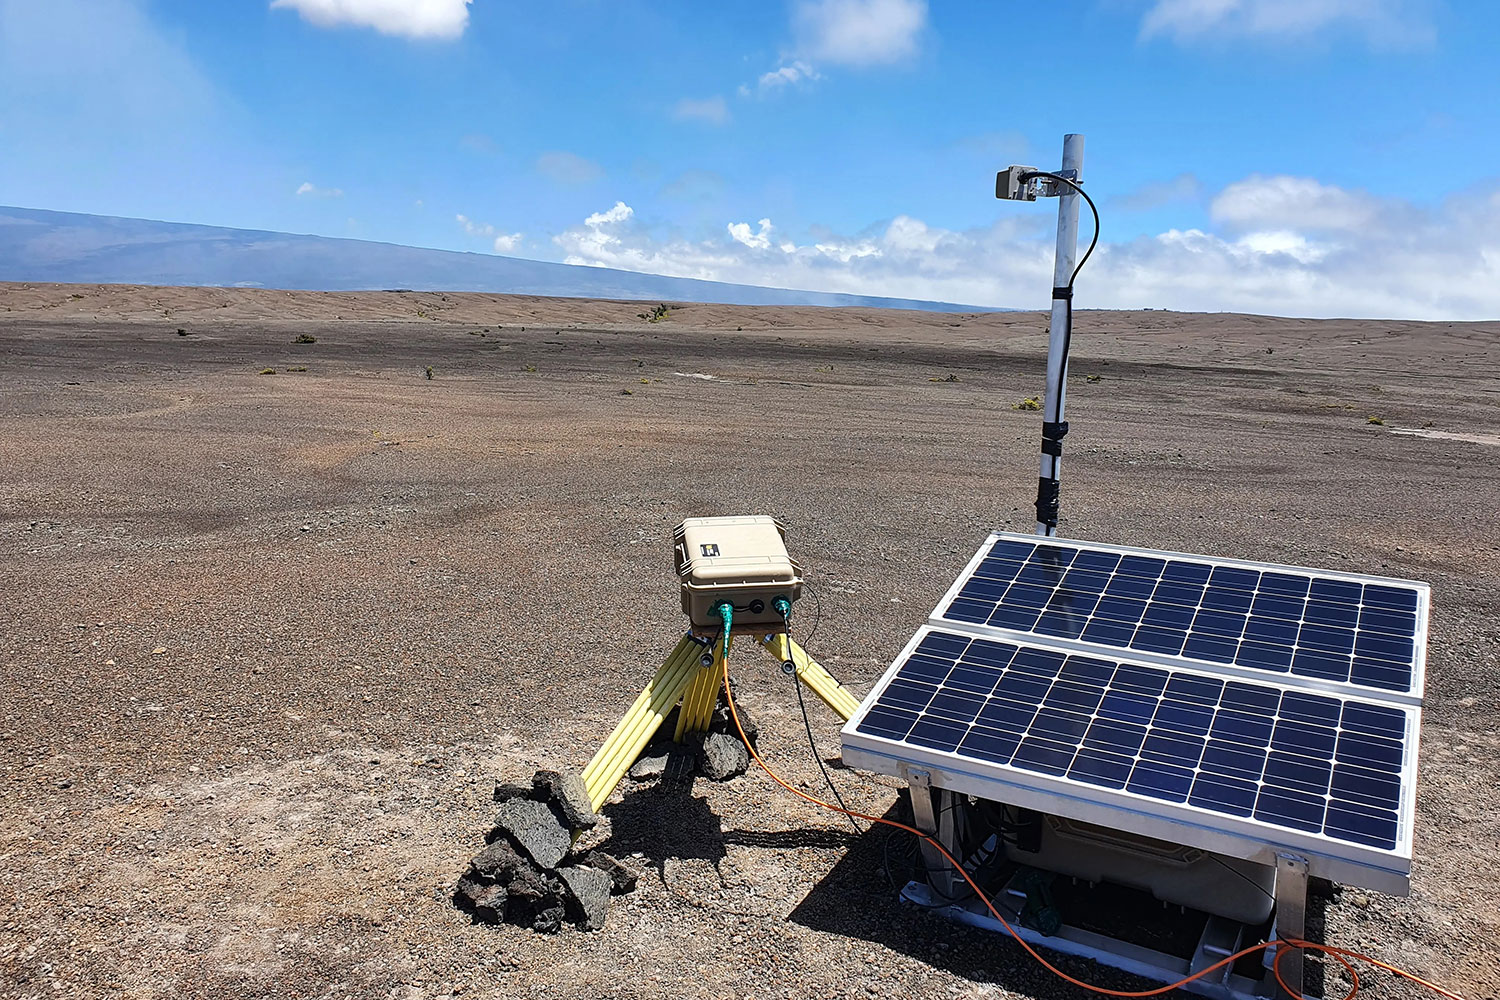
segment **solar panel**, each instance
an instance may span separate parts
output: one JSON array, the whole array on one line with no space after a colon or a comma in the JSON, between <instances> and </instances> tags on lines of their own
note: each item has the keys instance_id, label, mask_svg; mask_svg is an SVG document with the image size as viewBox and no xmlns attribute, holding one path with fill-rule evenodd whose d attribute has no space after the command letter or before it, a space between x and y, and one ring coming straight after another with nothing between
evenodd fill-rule
<instances>
[{"instance_id":1,"label":"solar panel","mask_svg":"<svg viewBox=\"0 0 1500 1000\"><path fill-rule=\"evenodd\" d=\"M918 765L942 775L942 787L1204 848L1269 861L1283 847L1321 860L1315 874L1401 892L1409 869L1428 594L1425 584L1028 536L996 535L990 538L843 730L847 762L898 775ZM1333 654L1320 628L1338 628L1342 673L1327 660L1298 659L1304 649ZM1281 659L1241 655L1251 643L1282 652ZM1379 653L1383 674L1359 663ZM1234 638L1219 615L1238 616ZM1373 646L1370 635L1405 641ZM1277 632L1251 623L1276 622ZM1108 602L1132 602L1129 612Z\"/></svg>"},{"instance_id":2,"label":"solar panel","mask_svg":"<svg viewBox=\"0 0 1500 1000\"><path fill-rule=\"evenodd\" d=\"M1260 672L1281 674L1420 698L1429 592L1425 584L1317 570L1020 535L992 535L940 605L934 619L957 624L980 625Z\"/></svg>"}]
</instances>

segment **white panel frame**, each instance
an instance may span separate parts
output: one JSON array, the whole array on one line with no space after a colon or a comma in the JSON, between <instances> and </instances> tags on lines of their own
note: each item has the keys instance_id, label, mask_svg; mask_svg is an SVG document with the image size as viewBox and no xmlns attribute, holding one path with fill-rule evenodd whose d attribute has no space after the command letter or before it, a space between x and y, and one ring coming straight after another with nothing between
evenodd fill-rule
<instances>
[{"instance_id":1,"label":"white panel frame","mask_svg":"<svg viewBox=\"0 0 1500 1000\"><path fill-rule=\"evenodd\" d=\"M1106 650L1146 664L1207 670L1217 676L1265 682L1275 678L1275 686L1292 687L1344 697L1352 695L1397 707L1422 704L1424 697L1430 597L1430 586L1425 582L1296 566L1202 555L1029 534L993 532L939 601L928 620L961 629L979 629L996 637L1009 636L1009 641L1043 640L1074 652L1097 655ZM1004 627L950 620L943 616L997 542L1001 541L1064 547L1082 551L1101 551L1154 558L1181 559L1212 565L1381 585L1409 588L1418 591L1418 600L1411 691L1403 692L1346 682L1314 678L1182 656L1175 656L1013 630Z\"/></svg>"},{"instance_id":2,"label":"white panel frame","mask_svg":"<svg viewBox=\"0 0 1500 1000\"><path fill-rule=\"evenodd\" d=\"M1350 684L1333 693L1345 700L1376 702L1406 715L1396 848L1383 850L1280 827L1251 818L1234 817L1186 803L1173 803L1121 789L1117 790L857 732L858 727L920 642L932 631L959 633L974 639L996 640L1126 662L1158 665L1181 672L1222 679L1226 673L1195 660L1137 656L1136 652L1093 644L1064 643L1048 637L936 620L919 628L842 730L843 758L848 765L907 779L913 767L928 771L933 786L1274 866L1277 854L1290 852L1307 858L1310 874L1395 895L1407 895L1413 842L1417 747L1420 730L1420 707L1370 697ZM1286 689L1300 686L1281 682L1284 676L1262 671L1247 679L1268 687ZM996 538L1038 541L1037 537L995 535L980 553L987 553Z\"/></svg>"}]
</instances>

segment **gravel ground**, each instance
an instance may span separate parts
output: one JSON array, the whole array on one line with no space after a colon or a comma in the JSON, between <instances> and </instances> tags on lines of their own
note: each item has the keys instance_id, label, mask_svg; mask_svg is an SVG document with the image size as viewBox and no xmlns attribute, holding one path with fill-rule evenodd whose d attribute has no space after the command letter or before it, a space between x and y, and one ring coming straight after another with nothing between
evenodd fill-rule
<instances>
[{"instance_id":1,"label":"gravel ground","mask_svg":"<svg viewBox=\"0 0 1500 1000\"><path fill-rule=\"evenodd\" d=\"M789 797L756 772L723 784L626 784L589 838L642 871L639 890L616 900L605 930L547 935L470 923L448 897L491 820L493 779L585 763L680 631L670 531L683 516L751 512L781 516L823 604L812 651L859 694L878 676L991 528L1029 529L1039 418L1012 405L1040 391L1045 316L686 306L649 325L636 304L431 294L352 294L0 285L0 551L6 570L0 625L0 997L653 997L1078 996L1006 941L900 905L883 872L886 842ZM1325 322L1151 312L1078 314L1063 502L1065 535L1428 579L1434 592L1412 896L1400 899L1344 888L1326 905L1326 939L1409 967L1473 998L1500 995L1500 815L1500 621L1500 324ZM819 787L793 694L764 657L736 670L769 763L812 790ZM836 771L850 806L883 813L897 798L890 779ZM819 704L813 719L823 756L838 756L837 720ZM1138 983L1085 962L1060 960L1072 974L1121 987ZM1372 996L1414 993L1376 974Z\"/></svg>"}]
</instances>

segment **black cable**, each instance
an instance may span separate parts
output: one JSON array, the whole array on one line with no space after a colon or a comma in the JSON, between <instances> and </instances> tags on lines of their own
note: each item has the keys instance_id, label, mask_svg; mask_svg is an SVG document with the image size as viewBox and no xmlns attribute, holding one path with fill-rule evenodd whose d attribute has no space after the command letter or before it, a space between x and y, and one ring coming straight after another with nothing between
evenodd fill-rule
<instances>
[{"instance_id":1,"label":"black cable","mask_svg":"<svg viewBox=\"0 0 1500 1000\"><path fill-rule=\"evenodd\" d=\"M1038 171L1022 175L1022 181L1040 177L1047 177L1066 184L1085 200L1093 215L1095 230L1091 240L1084 254L1075 267L1065 287L1068 293L1065 300L1065 321L1062 353L1061 378L1065 381L1069 356L1072 327L1072 291L1078 275L1091 256L1097 246L1100 235L1100 219L1097 207L1088 194L1079 184L1063 175L1051 172Z\"/></svg>"},{"instance_id":2,"label":"black cable","mask_svg":"<svg viewBox=\"0 0 1500 1000\"><path fill-rule=\"evenodd\" d=\"M821 600L815 589L810 582L803 580L803 586L813 597L815 602L814 621L813 625L805 639L806 643L811 644L816 634L821 621Z\"/></svg>"},{"instance_id":3,"label":"black cable","mask_svg":"<svg viewBox=\"0 0 1500 1000\"><path fill-rule=\"evenodd\" d=\"M1085 253L1076 266L1065 287L1071 291L1078 275L1096 248L1100 233L1099 213L1095 204L1085 190L1075 181L1061 174L1045 171L1035 171L1022 175L1020 181L1025 181L1041 177L1046 177L1066 184L1082 197L1089 206L1094 217L1095 232Z\"/></svg>"},{"instance_id":4,"label":"black cable","mask_svg":"<svg viewBox=\"0 0 1500 1000\"><path fill-rule=\"evenodd\" d=\"M1242 872L1229 865L1224 859L1211 852L1205 852L1207 856L1215 861L1228 871L1235 875L1274 901L1274 894L1252 880Z\"/></svg>"},{"instance_id":5,"label":"black cable","mask_svg":"<svg viewBox=\"0 0 1500 1000\"><path fill-rule=\"evenodd\" d=\"M803 586L811 595L815 601L814 618L814 623L804 640L804 648L812 643L821 622L821 598L809 581L803 580ZM824 664L823 669L838 685L843 686L841 680ZM791 635L788 633L789 641Z\"/></svg>"},{"instance_id":6,"label":"black cable","mask_svg":"<svg viewBox=\"0 0 1500 1000\"><path fill-rule=\"evenodd\" d=\"M816 744L799 678L793 661L793 670L790 676L792 685L796 694L812 756L817 764L828 787L851 824L857 836L863 835L864 831L849 811L827 769ZM794 656L789 616L784 619L788 656Z\"/></svg>"}]
</instances>

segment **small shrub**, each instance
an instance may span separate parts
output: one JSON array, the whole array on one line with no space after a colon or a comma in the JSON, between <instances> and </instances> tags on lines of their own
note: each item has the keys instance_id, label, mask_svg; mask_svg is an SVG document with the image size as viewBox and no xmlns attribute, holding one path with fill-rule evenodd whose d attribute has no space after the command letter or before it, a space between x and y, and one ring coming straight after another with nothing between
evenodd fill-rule
<instances>
[{"instance_id":1,"label":"small shrub","mask_svg":"<svg viewBox=\"0 0 1500 1000\"><path fill-rule=\"evenodd\" d=\"M1384 426L1385 422L1380 416L1374 415L1367 416L1367 424Z\"/></svg>"},{"instance_id":2,"label":"small shrub","mask_svg":"<svg viewBox=\"0 0 1500 1000\"><path fill-rule=\"evenodd\" d=\"M1097 383L1103 380L1103 376L1099 374L1088 374L1084 376L1087 383Z\"/></svg>"},{"instance_id":3,"label":"small shrub","mask_svg":"<svg viewBox=\"0 0 1500 1000\"><path fill-rule=\"evenodd\" d=\"M434 370L432 366L425 366L424 371L426 380L432 380L434 376Z\"/></svg>"},{"instance_id":4,"label":"small shrub","mask_svg":"<svg viewBox=\"0 0 1500 1000\"><path fill-rule=\"evenodd\" d=\"M638 318L643 319L651 323L656 323L666 319L669 315L671 311L669 307L664 304L659 304L649 310L638 314Z\"/></svg>"},{"instance_id":5,"label":"small shrub","mask_svg":"<svg viewBox=\"0 0 1500 1000\"><path fill-rule=\"evenodd\" d=\"M183 328L178 328L176 331L176 335L180 337L184 337L188 335L188 332Z\"/></svg>"},{"instance_id":6,"label":"small shrub","mask_svg":"<svg viewBox=\"0 0 1500 1000\"><path fill-rule=\"evenodd\" d=\"M258 373L261 375L274 375L277 373L275 368L265 368Z\"/></svg>"},{"instance_id":7,"label":"small shrub","mask_svg":"<svg viewBox=\"0 0 1500 1000\"><path fill-rule=\"evenodd\" d=\"M1012 409L1022 411L1039 411L1043 408L1039 397L1027 397L1012 406Z\"/></svg>"},{"instance_id":8,"label":"small shrub","mask_svg":"<svg viewBox=\"0 0 1500 1000\"><path fill-rule=\"evenodd\" d=\"M536 366L528 364L524 366L524 371L534 373L538 370Z\"/></svg>"},{"instance_id":9,"label":"small shrub","mask_svg":"<svg viewBox=\"0 0 1500 1000\"><path fill-rule=\"evenodd\" d=\"M620 394L626 396L633 395L633 391L627 388L620 390Z\"/></svg>"},{"instance_id":10,"label":"small shrub","mask_svg":"<svg viewBox=\"0 0 1500 1000\"><path fill-rule=\"evenodd\" d=\"M309 344L316 343L316 337L308 334L299 334L292 342L295 344Z\"/></svg>"}]
</instances>

